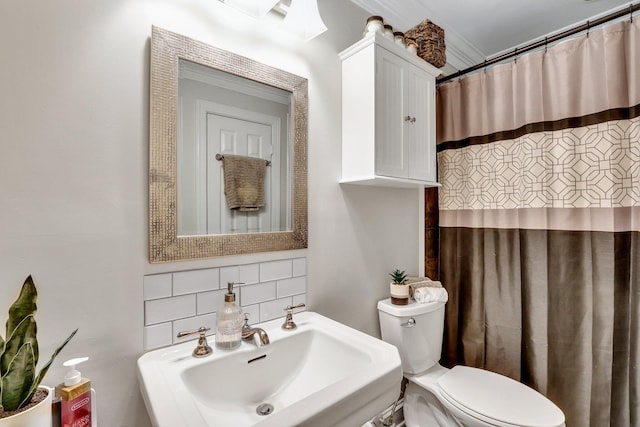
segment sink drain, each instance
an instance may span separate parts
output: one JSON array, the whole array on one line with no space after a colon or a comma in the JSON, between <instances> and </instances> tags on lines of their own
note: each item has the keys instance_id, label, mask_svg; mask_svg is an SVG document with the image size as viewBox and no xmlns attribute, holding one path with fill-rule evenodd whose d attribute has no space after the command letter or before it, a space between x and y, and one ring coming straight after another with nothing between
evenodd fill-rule
<instances>
[{"instance_id":1,"label":"sink drain","mask_svg":"<svg viewBox=\"0 0 640 427\"><path fill-rule=\"evenodd\" d=\"M270 414L274 411L273 405L267 403L263 403L256 408L256 413L261 416L265 416Z\"/></svg>"}]
</instances>

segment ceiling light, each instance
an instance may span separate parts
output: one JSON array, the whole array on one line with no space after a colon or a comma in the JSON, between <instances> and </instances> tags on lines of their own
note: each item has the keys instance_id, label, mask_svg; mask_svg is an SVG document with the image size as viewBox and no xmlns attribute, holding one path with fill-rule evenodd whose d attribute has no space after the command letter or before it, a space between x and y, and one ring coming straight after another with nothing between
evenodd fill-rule
<instances>
[{"instance_id":1,"label":"ceiling light","mask_svg":"<svg viewBox=\"0 0 640 427\"><path fill-rule=\"evenodd\" d=\"M227 5L243 12L254 17L259 18L265 16L275 5L280 0L219 0Z\"/></svg>"},{"instance_id":2,"label":"ceiling light","mask_svg":"<svg viewBox=\"0 0 640 427\"><path fill-rule=\"evenodd\" d=\"M282 27L297 35L305 41L307 41L327 31L327 28L322 20L318 9L317 0L291 0L291 4L285 17L282 23Z\"/></svg>"}]
</instances>

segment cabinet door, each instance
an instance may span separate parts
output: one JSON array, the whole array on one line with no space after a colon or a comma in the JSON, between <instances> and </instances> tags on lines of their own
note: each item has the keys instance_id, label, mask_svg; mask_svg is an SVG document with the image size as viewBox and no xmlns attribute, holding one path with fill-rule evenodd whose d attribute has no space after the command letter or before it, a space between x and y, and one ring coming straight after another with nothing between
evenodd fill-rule
<instances>
[{"instance_id":1,"label":"cabinet door","mask_svg":"<svg viewBox=\"0 0 640 427\"><path fill-rule=\"evenodd\" d=\"M405 144L408 148L408 160L409 178L413 179L436 182L435 123L435 82L433 77L413 65L409 65L407 73L408 84L406 113L410 118L410 124L408 128L407 142Z\"/></svg>"},{"instance_id":2,"label":"cabinet door","mask_svg":"<svg viewBox=\"0 0 640 427\"><path fill-rule=\"evenodd\" d=\"M405 135L408 129L409 122L404 120L404 112L407 87L407 64L403 59L379 47L376 52L376 120L375 165L376 175L404 178L408 178L408 157L409 153Z\"/></svg>"}]
</instances>

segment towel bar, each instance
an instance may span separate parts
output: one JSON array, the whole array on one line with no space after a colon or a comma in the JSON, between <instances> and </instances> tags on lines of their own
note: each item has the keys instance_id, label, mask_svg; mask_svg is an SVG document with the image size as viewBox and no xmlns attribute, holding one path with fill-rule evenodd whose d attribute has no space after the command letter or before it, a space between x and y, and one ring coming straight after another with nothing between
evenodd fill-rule
<instances>
[{"instance_id":1,"label":"towel bar","mask_svg":"<svg viewBox=\"0 0 640 427\"><path fill-rule=\"evenodd\" d=\"M224 157L225 156L219 153L215 155L216 160L221 161ZM265 160L266 164L266 166L271 166L271 161L269 160Z\"/></svg>"}]
</instances>

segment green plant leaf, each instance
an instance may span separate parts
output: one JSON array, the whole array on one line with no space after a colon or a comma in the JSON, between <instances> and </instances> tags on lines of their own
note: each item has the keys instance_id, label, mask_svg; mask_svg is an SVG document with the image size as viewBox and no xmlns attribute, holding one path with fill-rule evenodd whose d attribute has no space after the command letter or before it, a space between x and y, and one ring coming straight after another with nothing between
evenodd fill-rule
<instances>
[{"instance_id":1,"label":"green plant leaf","mask_svg":"<svg viewBox=\"0 0 640 427\"><path fill-rule=\"evenodd\" d=\"M38 345L36 337L37 327L34 316L30 314L23 319L14 329L11 335L7 337L4 351L0 357L0 374L3 375L7 372L9 364L23 345L28 342L31 343L34 355L34 363L37 364L38 360Z\"/></svg>"},{"instance_id":2,"label":"green plant leaf","mask_svg":"<svg viewBox=\"0 0 640 427\"><path fill-rule=\"evenodd\" d=\"M32 343L28 342L23 345L10 363L8 371L2 378L2 406L5 411L14 411L20 408L25 402L29 402L34 394L28 395L34 381L35 371L35 365L33 355Z\"/></svg>"},{"instance_id":3,"label":"green plant leaf","mask_svg":"<svg viewBox=\"0 0 640 427\"><path fill-rule=\"evenodd\" d=\"M9 309L9 317L6 324L6 336L8 340L13 331L22 320L29 315L35 315L37 308L36 304L37 292L31 274L25 280L19 296Z\"/></svg>"},{"instance_id":4,"label":"green plant leaf","mask_svg":"<svg viewBox=\"0 0 640 427\"><path fill-rule=\"evenodd\" d=\"M38 375L35 379L29 391L30 396L34 396L33 395L44 378L50 366L56 357L73 337L77 333L78 329L75 329L70 335L59 347L55 350L50 359L43 367L40 371Z\"/></svg>"},{"instance_id":5,"label":"green plant leaf","mask_svg":"<svg viewBox=\"0 0 640 427\"><path fill-rule=\"evenodd\" d=\"M77 329L56 349L50 359L36 376L36 366L39 356L36 335L37 329L35 318L37 293L32 277L28 276L24 283L19 296L9 309L9 318L6 325L6 341L0 340L0 408L9 411L19 409L29 403L47 372L53 361L76 333Z\"/></svg>"},{"instance_id":6,"label":"green plant leaf","mask_svg":"<svg viewBox=\"0 0 640 427\"><path fill-rule=\"evenodd\" d=\"M405 271L402 271L398 269L396 269L388 275L392 278L394 284L395 283L398 284L402 284L406 283L406 275Z\"/></svg>"}]
</instances>

